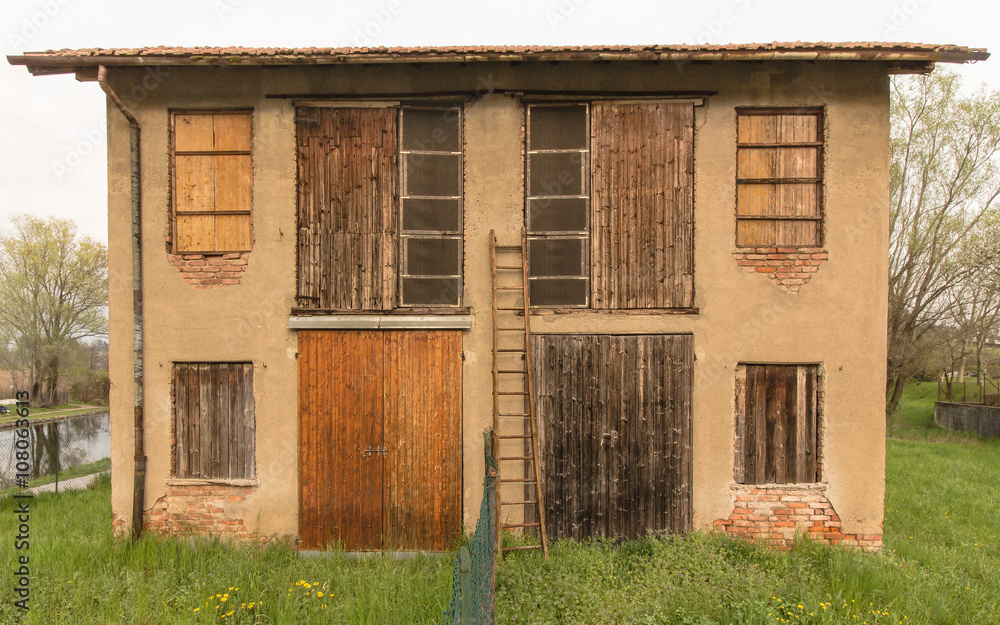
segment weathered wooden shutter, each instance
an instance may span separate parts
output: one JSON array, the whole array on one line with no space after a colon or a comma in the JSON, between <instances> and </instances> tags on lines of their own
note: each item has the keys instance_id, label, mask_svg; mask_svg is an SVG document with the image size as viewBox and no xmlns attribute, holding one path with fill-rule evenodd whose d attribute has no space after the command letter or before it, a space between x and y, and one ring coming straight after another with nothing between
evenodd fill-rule
<instances>
[{"instance_id":1,"label":"weathered wooden shutter","mask_svg":"<svg viewBox=\"0 0 1000 625\"><path fill-rule=\"evenodd\" d=\"M249 251L251 247L252 160L251 145L251 113L244 111L227 111L212 113L175 113L172 118L172 192L175 215L175 252L215 253Z\"/></svg>"},{"instance_id":2,"label":"weathered wooden shutter","mask_svg":"<svg viewBox=\"0 0 1000 625\"><path fill-rule=\"evenodd\" d=\"M736 388L736 433L735 482L747 484L782 483L808 483L817 481L817 385L818 367L814 365L747 365L738 366Z\"/></svg>"},{"instance_id":3,"label":"weathered wooden shutter","mask_svg":"<svg viewBox=\"0 0 1000 625\"><path fill-rule=\"evenodd\" d=\"M255 408L252 383L253 363L176 363L173 370L175 427L175 476L181 478L224 479L249 479L254 477L255 425Z\"/></svg>"},{"instance_id":4,"label":"weathered wooden shutter","mask_svg":"<svg viewBox=\"0 0 1000 625\"><path fill-rule=\"evenodd\" d=\"M693 158L694 116L692 104L659 102L637 103L601 102L592 103L591 148L593 163L591 171L591 251L592 257L591 300L593 308L693 308Z\"/></svg>"},{"instance_id":5,"label":"weathered wooden shutter","mask_svg":"<svg viewBox=\"0 0 1000 625\"><path fill-rule=\"evenodd\" d=\"M689 335L533 335L532 344L540 432L539 437L547 528L551 538L634 537L663 532L684 532L691 529L691 446L693 338Z\"/></svg>"},{"instance_id":6,"label":"weathered wooden shutter","mask_svg":"<svg viewBox=\"0 0 1000 625\"><path fill-rule=\"evenodd\" d=\"M740 109L737 118L737 246L820 246L822 242L823 130L822 111L815 109Z\"/></svg>"},{"instance_id":7,"label":"weathered wooden shutter","mask_svg":"<svg viewBox=\"0 0 1000 625\"><path fill-rule=\"evenodd\" d=\"M343 310L385 310L394 308L397 300L397 232L398 228L397 109L393 107L354 108L304 107L297 110L298 161L298 304L300 308Z\"/></svg>"}]
</instances>

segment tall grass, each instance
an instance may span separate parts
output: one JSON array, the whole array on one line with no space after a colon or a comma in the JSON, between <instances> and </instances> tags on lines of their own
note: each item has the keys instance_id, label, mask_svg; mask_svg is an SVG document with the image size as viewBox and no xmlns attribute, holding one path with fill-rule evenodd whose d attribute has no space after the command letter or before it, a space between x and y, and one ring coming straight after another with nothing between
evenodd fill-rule
<instances>
[{"instance_id":1,"label":"tall grass","mask_svg":"<svg viewBox=\"0 0 1000 625\"><path fill-rule=\"evenodd\" d=\"M834 624L847 623L964 624L975 625L1000 623L1000 544L995 538L1000 522L1000 442L968 444L889 440L887 452L885 551L876 554L803 542L789 552L776 552L705 534L624 544L556 542L549 562L532 552L519 552L504 560L498 579L499 624L603 623L753 624L776 623Z\"/></svg>"},{"instance_id":2,"label":"tall grass","mask_svg":"<svg viewBox=\"0 0 1000 625\"><path fill-rule=\"evenodd\" d=\"M336 551L325 557L299 558L292 549L277 545L264 548L205 540L168 540L147 536L135 544L111 537L110 482L103 476L91 490L42 495L31 502L31 570L31 607L26 622L44 624L142 623L155 624L232 622L237 623L436 623L451 595L452 561L449 556L425 556L402 561L378 558L350 559ZM17 622L21 612L13 605L14 557L26 552L15 552L11 510L12 499L0 500L0 583L6 590L0 608L0 623Z\"/></svg>"}]
</instances>

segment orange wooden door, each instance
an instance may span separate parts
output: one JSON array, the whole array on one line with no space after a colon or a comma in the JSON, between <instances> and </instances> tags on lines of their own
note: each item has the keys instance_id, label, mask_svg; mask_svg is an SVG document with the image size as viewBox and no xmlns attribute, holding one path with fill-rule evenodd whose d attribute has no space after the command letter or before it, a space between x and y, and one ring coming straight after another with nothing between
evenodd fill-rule
<instances>
[{"instance_id":1,"label":"orange wooden door","mask_svg":"<svg viewBox=\"0 0 1000 625\"><path fill-rule=\"evenodd\" d=\"M454 331L299 331L299 449L300 549L320 549L337 542L349 550L449 550L461 531L461 387L461 333Z\"/></svg>"},{"instance_id":2,"label":"orange wooden door","mask_svg":"<svg viewBox=\"0 0 1000 625\"><path fill-rule=\"evenodd\" d=\"M462 339L458 331L386 332L385 422L387 457L385 476L384 548L388 550L419 550L440 551L451 550L461 530L462 457L461 448L462 383L461 361Z\"/></svg>"},{"instance_id":3,"label":"orange wooden door","mask_svg":"<svg viewBox=\"0 0 1000 625\"><path fill-rule=\"evenodd\" d=\"M299 331L299 536L301 549L322 549L328 544L340 544L349 551L381 550L382 546L383 512L384 453L367 451L383 448L382 335L377 332L343 332Z\"/></svg>"}]
</instances>

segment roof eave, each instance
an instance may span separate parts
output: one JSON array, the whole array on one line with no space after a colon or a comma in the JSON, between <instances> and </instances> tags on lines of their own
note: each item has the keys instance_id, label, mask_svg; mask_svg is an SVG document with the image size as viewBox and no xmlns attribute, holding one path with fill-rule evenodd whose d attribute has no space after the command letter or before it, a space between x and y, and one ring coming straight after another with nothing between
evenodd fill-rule
<instances>
[{"instance_id":1,"label":"roof eave","mask_svg":"<svg viewBox=\"0 0 1000 625\"><path fill-rule=\"evenodd\" d=\"M24 65L32 75L44 75L73 73L93 67L202 66L226 67L245 66L295 66L349 64L435 63L526 62L612 62L633 61L662 62L717 61L830 61L887 62L892 73L925 73L932 70L936 62L963 63L985 60L990 56L986 49L940 50L880 50L876 49L802 50L646 50L620 51L596 50L445 52L436 51L399 53L361 50L357 52L308 55L300 54L123 54L65 55L53 53L30 53L6 56L10 65Z\"/></svg>"}]
</instances>

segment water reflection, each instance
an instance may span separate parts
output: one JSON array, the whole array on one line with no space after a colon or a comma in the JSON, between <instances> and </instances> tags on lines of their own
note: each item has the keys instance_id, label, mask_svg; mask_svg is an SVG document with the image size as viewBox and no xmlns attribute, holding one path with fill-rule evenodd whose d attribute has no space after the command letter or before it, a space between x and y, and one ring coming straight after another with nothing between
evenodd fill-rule
<instances>
[{"instance_id":1,"label":"water reflection","mask_svg":"<svg viewBox=\"0 0 1000 625\"><path fill-rule=\"evenodd\" d=\"M93 463L110 457L110 422L108 413L92 415L30 426L30 438L32 454L32 478L42 477ZM16 434L14 429L0 430L0 488L7 488L15 484L16 462L14 443Z\"/></svg>"}]
</instances>

